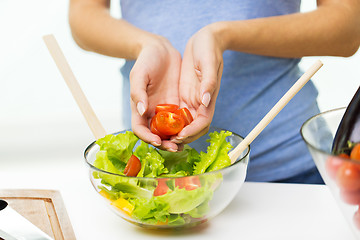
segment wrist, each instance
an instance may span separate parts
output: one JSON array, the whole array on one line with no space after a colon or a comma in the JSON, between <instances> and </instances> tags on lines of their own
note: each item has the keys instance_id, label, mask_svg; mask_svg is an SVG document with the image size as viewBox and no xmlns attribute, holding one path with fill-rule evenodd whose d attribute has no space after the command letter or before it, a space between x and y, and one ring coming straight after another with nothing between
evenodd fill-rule
<instances>
[{"instance_id":1,"label":"wrist","mask_svg":"<svg viewBox=\"0 0 360 240\"><path fill-rule=\"evenodd\" d=\"M159 35L154 34L147 32L141 37L139 37L136 45L135 52L136 59L144 49L149 47L162 48L166 45L168 44L168 40L165 38Z\"/></svg>"},{"instance_id":2,"label":"wrist","mask_svg":"<svg viewBox=\"0 0 360 240\"><path fill-rule=\"evenodd\" d=\"M230 43L231 42L230 35L228 29L228 23L224 21L220 21L222 22L216 22L209 25L207 26L209 27L211 32L221 51L223 52L228 49L229 49Z\"/></svg>"}]
</instances>

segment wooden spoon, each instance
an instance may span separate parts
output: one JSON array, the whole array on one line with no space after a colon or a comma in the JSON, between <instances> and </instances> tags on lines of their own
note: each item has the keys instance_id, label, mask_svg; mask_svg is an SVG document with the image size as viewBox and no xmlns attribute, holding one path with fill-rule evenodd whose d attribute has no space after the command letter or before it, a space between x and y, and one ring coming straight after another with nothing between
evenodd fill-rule
<instances>
[{"instance_id":1,"label":"wooden spoon","mask_svg":"<svg viewBox=\"0 0 360 240\"><path fill-rule=\"evenodd\" d=\"M265 116L255 127L244 139L244 140L237 145L229 154L230 158L232 165L240 155L261 132L274 118L287 104L296 94L324 64L318 59L295 83L284 95L274 106Z\"/></svg>"},{"instance_id":2,"label":"wooden spoon","mask_svg":"<svg viewBox=\"0 0 360 240\"><path fill-rule=\"evenodd\" d=\"M47 35L42 37L49 51L55 62L65 81L71 92L81 111L87 122L87 123L96 139L103 138L106 134L106 132L90 105L80 86L73 73L67 61L56 40L53 35Z\"/></svg>"}]
</instances>

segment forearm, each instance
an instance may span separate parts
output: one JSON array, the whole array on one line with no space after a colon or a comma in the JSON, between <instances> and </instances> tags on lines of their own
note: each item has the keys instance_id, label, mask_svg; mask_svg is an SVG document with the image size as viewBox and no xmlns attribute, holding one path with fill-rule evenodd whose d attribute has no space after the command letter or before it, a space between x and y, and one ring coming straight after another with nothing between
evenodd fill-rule
<instances>
[{"instance_id":1,"label":"forearm","mask_svg":"<svg viewBox=\"0 0 360 240\"><path fill-rule=\"evenodd\" d=\"M214 31L223 50L232 50L262 55L278 57L294 57L294 58L306 56L350 56L354 54L359 47L360 41L360 4L358 0L352 1L352 8L340 2L328 4L321 4L316 10L306 13L301 13L242 21L220 22L213 25Z\"/></svg>"},{"instance_id":2,"label":"forearm","mask_svg":"<svg viewBox=\"0 0 360 240\"><path fill-rule=\"evenodd\" d=\"M157 36L142 30L121 19L116 19L110 16L109 9L109 4L108 0L70 0L69 17L69 21L73 37L77 44L83 49L114 57L130 59L136 59L140 51L144 45L158 38Z\"/></svg>"}]
</instances>

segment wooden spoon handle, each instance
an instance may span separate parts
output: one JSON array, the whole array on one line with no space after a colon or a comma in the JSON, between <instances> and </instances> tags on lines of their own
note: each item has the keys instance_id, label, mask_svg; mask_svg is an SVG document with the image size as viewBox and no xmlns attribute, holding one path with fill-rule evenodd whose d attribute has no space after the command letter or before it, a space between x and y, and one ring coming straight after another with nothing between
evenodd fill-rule
<instances>
[{"instance_id":1,"label":"wooden spoon handle","mask_svg":"<svg viewBox=\"0 0 360 240\"><path fill-rule=\"evenodd\" d=\"M50 53L54 60L66 83L71 92L81 111L87 122L87 123L96 139L103 138L106 134L106 132L90 105L80 86L73 73L64 55L54 36L52 35L47 35L42 37Z\"/></svg>"},{"instance_id":2,"label":"wooden spoon handle","mask_svg":"<svg viewBox=\"0 0 360 240\"><path fill-rule=\"evenodd\" d=\"M287 104L297 93L324 64L318 59L295 83L284 95L274 106L265 116L255 127L244 139L244 140L237 145L229 154L230 159L233 164L239 156L261 132L273 119Z\"/></svg>"}]
</instances>

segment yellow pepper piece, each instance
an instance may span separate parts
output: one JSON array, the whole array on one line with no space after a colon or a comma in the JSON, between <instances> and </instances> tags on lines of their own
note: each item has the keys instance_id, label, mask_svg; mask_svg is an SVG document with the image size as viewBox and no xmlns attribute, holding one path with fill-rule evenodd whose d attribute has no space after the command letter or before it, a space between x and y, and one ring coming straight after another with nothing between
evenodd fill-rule
<instances>
[{"instance_id":1,"label":"yellow pepper piece","mask_svg":"<svg viewBox=\"0 0 360 240\"><path fill-rule=\"evenodd\" d=\"M104 190L100 190L99 193L99 194L108 199L110 199L110 198L109 194L105 191Z\"/></svg>"},{"instance_id":2,"label":"yellow pepper piece","mask_svg":"<svg viewBox=\"0 0 360 240\"><path fill-rule=\"evenodd\" d=\"M114 206L121 210L128 215L131 216L132 211L134 210L134 206L128 201L122 198L120 198L116 200L111 203Z\"/></svg>"},{"instance_id":3,"label":"yellow pepper piece","mask_svg":"<svg viewBox=\"0 0 360 240\"><path fill-rule=\"evenodd\" d=\"M159 221L158 220L157 225L168 225L168 219L167 217L165 222L161 222Z\"/></svg>"}]
</instances>

